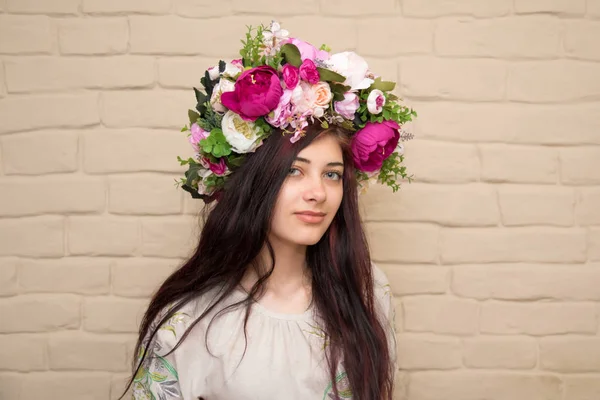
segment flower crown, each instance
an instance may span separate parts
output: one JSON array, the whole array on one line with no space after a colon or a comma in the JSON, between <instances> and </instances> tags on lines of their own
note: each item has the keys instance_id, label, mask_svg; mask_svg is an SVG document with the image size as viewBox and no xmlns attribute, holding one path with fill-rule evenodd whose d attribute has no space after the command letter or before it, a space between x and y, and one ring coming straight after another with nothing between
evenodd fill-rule
<instances>
[{"instance_id":1,"label":"flower crown","mask_svg":"<svg viewBox=\"0 0 600 400\"><path fill-rule=\"evenodd\" d=\"M325 130L332 124L339 125L352 133L351 145L358 184L364 189L371 180L391 186L395 193L399 188L398 178L408 178L406 168L402 166L404 149L401 142L411 139L412 135L401 130L402 125L417 115L415 111L399 104L399 98L391 93L396 83L383 81L370 71L365 60L354 52L330 53L330 49L324 45L319 49L304 41L288 37L289 33L274 21L268 26L249 27L240 54L242 58L227 63L222 61L206 71L201 81L204 91L194 88L197 103L194 110L188 110L190 124L183 127L195 152L195 157L185 160L178 156L180 165L189 165L184 177L176 183L193 196L208 202L217 196L231 173L243 163L247 153L254 152L270 135L274 128L279 128L294 143L304 136L307 125L318 121Z\"/></svg>"}]
</instances>

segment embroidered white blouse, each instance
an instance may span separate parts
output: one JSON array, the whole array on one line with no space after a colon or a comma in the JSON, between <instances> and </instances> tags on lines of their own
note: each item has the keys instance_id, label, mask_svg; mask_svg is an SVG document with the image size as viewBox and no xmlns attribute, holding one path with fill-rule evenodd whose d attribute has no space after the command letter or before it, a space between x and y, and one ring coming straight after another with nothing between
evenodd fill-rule
<instances>
[{"instance_id":1,"label":"embroidered white blouse","mask_svg":"<svg viewBox=\"0 0 600 400\"><path fill-rule=\"evenodd\" d=\"M143 346L148 348L148 354L144 364L134 379L133 390L133 399L235 400L291 400L352 399L345 372L341 369L337 375L339 397L335 399L324 353L323 332L316 323L312 308L301 314L285 314L271 311L257 302L253 303L247 326L247 348L245 344L243 328L245 308L242 306L226 312L215 318L209 330L208 326L213 316L228 305L238 302L247 296L244 291L235 291L226 300L203 318L174 352L165 356L176 344L190 324L208 307L215 294L210 292L181 309L160 328L151 344L144 342ZM378 267L374 266L374 273L376 306L387 333L390 353L396 371L395 307L387 278Z\"/></svg>"}]
</instances>

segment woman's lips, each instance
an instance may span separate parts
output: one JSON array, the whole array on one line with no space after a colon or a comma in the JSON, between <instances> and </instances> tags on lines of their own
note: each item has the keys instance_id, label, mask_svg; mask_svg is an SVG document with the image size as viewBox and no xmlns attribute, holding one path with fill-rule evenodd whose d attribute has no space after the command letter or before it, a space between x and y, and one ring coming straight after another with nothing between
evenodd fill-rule
<instances>
[{"instance_id":1,"label":"woman's lips","mask_svg":"<svg viewBox=\"0 0 600 400\"><path fill-rule=\"evenodd\" d=\"M315 224L319 223L323 221L325 217L325 214L321 213L305 212L302 212L294 214L302 221L308 223Z\"/></svg>"}]
</instances>

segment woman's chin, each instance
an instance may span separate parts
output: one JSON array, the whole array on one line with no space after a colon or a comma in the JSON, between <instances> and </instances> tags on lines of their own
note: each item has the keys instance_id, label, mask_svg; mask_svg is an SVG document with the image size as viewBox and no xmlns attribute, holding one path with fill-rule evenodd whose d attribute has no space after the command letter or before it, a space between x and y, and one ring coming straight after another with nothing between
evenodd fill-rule
<instances>
[{"instance_id":1,"label":"woman's chin","mask_svg":"<svg viewBox=\"0 0 600 400\"><path fill-rule=\"evenodd\" d=\"M321 238L321 236L313 238L307 238L304 240L295 242L298 244L301 245L309 246L314 245L319 242L319 241Z\"/></svg>"},{"instance_id":2,"label":"woman's chin","mask_svg":"<svg viewBox=\"0 0 600 400\"><path fill-rule=\"evenodd\" d=\"M309 246L318 243L321 239L324 233L319 229L312 228L308 229L304 228L305 229L298 229L291 233L288 237L288 241L294 244L299 245Z\"/></svg>"}]
</instances>

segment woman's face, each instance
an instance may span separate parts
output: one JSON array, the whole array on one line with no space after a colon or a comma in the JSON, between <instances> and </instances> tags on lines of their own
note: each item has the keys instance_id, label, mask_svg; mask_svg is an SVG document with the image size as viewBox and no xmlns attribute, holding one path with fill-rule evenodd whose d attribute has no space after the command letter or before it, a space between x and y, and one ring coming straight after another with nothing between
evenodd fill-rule
<instances>
[{"instance_id":1,"label":"woman's face","mask_svg":"<svg viewBox=\"0 0 600 400\"><path fill-rule=\"evenodd\" d=\"M319 241L330 225L341 203L343 195L343 184L342 180L344 168L342 151L340 145L334 136L325 134L315 140L299 153L291 167L279 193L274 212L271 228L271 238L281 242L300 245L313 245Z\"/></svg>"}]
</instances>

